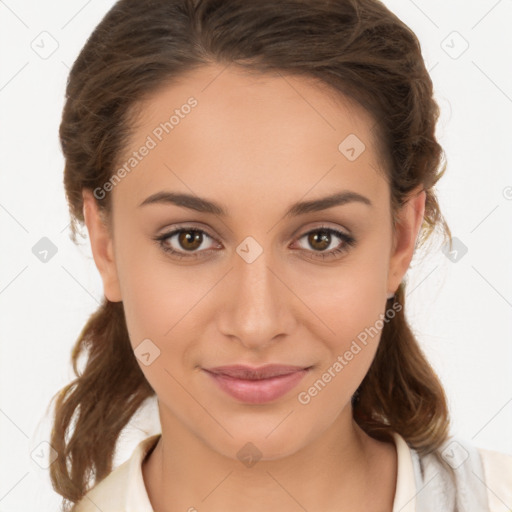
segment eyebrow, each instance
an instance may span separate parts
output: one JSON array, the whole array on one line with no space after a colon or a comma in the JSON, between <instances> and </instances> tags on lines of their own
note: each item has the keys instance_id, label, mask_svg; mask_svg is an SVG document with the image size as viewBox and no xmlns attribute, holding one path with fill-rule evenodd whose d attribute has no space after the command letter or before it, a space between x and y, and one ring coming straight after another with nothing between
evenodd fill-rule
<instances>
[{"instance_id":1,"label":"eyebrow","mask_svg":"<svg viewBox=\"0 0 512 512\"><path fill-rule=\"evenodd\" d=\"M151 204L171 204L204 213L208 213L225 217L229 214L219 204L207 199L184 193L175 193L166 191L162 191L151 195L142 202L138 207ZM358 193L351 191L343 191L318 199L294 203L288 210L284 217L293 217L313 212L322 211L334 207L354 202L358 202L373 207L372 202L366 197Z\"/></svg>"}]
</instances>

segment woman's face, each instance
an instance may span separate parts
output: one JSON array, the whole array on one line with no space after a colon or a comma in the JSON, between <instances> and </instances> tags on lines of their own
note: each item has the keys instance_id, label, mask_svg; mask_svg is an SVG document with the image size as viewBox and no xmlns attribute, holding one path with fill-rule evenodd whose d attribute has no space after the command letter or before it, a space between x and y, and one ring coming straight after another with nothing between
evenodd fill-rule
<instances>
[{"instance_id":1,"label":"woman's face","mask_svg":"<svg viewBox=\"0 0 512 512\"><path fill-rule=\"evenodd\" d=\"M390 192L373 139L373 120L362 110L332 96L305 78L275 75L249 76L231 68L212 66L197 70L155 94L143 107L141 122L120 165L119 179L94 193L99 199L111 187L113 206L113 240L100 225L92 195L86 194L86 218L96 263L101 273L108 300L123 301L130 339L141 368L158 397L162 424L178 424L216 451L232 458L250 440L268 460L293 453L322 435L351 413L350 399L369 369L379 343L387 295L397 289L410 261L423 214L424 192L406 204L394 238L390 210ZM309 368L288 392L273 398L258 390L242 399L225 392L205 369L240 364L256 367L272 363ZM165 193L191 196L179 207ZM315 202L333 195L339 198L321 205ZM155 240L178 229L184 230L159 241ZM149 200L155 194L161 194L160 200Z\"/></svg>"}]
</instances>

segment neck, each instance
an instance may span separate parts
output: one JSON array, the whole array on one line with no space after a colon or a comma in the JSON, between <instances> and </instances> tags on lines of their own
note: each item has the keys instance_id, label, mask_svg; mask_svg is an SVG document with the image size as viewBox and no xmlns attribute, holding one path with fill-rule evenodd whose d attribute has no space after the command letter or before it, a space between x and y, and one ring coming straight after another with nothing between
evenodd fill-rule
<instances>
[{"instance_id":1,"label":"neck","mask_svg":"<svg viewBox=\"0 0 512 512\"><path fill-rule=\"evenodd\" d=\"M347 407L323 434L294 453L269 459L260 453L258 460L257 449L243 441L240 445L245 447L232 457L220 453L197 437L167 410L160 410L162 435L154 450L145 460L142 468L146 488L155 512L169 512L207 509L211 512L228 512L235 511L260 512L275 509L285 512L302 508L309 511L320 510L352 511L374 509L375 500L379 503L378 510L391 510L394 494L396 467L396 447L372 439L353 421L351 408ZM384 460L387 469L392 471L390 485L383 487L382 464ZM383 489L377 500L376 493L377 489Z\"/></svg>"}]
</instances>

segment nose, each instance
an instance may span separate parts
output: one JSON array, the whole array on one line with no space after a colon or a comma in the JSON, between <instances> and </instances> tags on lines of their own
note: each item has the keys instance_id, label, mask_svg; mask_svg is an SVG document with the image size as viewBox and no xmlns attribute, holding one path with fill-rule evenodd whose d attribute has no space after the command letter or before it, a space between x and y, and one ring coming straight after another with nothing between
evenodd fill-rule
<instances>
[{"instance_id":1,"label":"nose","mask_svg":"<svg viewBox=\"0 0 512 512\"><path fill-rule=\"evenodd\" d=\"M223 335L235 339L247 349L262 351L275 342L279 337L283 338L291 333L295 326L295 319L292 302L294 295L290 288L286 274L269 256L265 250L254 261L246 260L237 254L234 257L234 265L227 278L228 284L222 288L222 297L219 297L219 312L218 316L219 328Z\"/></svg>"}]
</instances>

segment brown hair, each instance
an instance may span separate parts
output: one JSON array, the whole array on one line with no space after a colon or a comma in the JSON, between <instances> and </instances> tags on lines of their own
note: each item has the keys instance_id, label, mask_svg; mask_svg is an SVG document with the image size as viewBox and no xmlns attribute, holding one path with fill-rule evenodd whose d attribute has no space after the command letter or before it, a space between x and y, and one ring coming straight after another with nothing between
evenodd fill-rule
<instances>
[{"instance_id":1,"label":"brown hair","mask_svg":"<svg viewBox=\"0 0 512 512\"><path fill-rule=\"evenodd\" d=\"M417 245L423 245L439 225L448 240L452 235L440 211L433 187L445 171L444 154L434 135L440 109L433 98L433 86L423 60L418 39L406 25L377 0L123 0L116 3L92 33L73 66L69 76L59 137L65 159L64 183L71 216L71 238L76 243L77 223L84 224L82 189L101 187L113 174L121 153L128 145L142 100L185 73L210 63L235 65L252 72L283 72L316 79L365 108L375 119L375 136L386 161L385 170L391 190L393 216L416 185L426 190L425 216ZM112 471L113 454L120 433L143 402L154 393L136 362L127 331L122 302L112 304L106 298L84 327L71 353L76 378L53 397L56 402L51 444L59 456L49 469L54 488L65 499L76 503L85 493L92 477L95 485ZM393 318L384 325L378 350L369 370L352 400L354 418L364 431L377 439L390 439L390 433L396 432L422 454L436 450L448 437L449 417L445 394L439 380L419 346L405 318L405 285L403 281L390 305L400 304ZM102 213L109 219L110 200L109 195L97 202ZM84 369L78 370L78 357L86 355Z\"/></svg>"}]
</instances>

